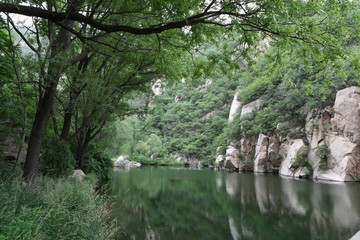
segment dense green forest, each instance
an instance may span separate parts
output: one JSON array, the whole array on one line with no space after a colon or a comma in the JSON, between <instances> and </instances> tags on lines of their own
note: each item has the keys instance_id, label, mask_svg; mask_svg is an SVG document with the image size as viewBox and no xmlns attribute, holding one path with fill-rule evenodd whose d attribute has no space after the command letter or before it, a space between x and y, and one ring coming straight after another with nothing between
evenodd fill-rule
<instances>
[{"instance_id":1,"label":"dense green forest","mask_svg":"<svg viewBox=\"0 0 360 240\"><path fill-rule=\"evenodd\" d=\"M300 55L301 49L292 52L290 48L270 48L250 66L244 66L241 71L231 77L219 72L217 78L204 80L196 86L186 84L178 84L174 86L165 87L164 92L153 99L146 114L141 116L133 116L114 125L118 136L113 136L114 145L107 149L115 155L130 155L132 159L147 164L163 163L164 159L174 161L177 156L183 156L187 159L195 158L206 165L213 164L217 151L223 154L227 145L227 140L239 141L242 135L256 136L260 133L271 133L278 131L282 136L299 137L304 137L297 127L304 126L306 116L313 108L323 108L334 103L336 91L347 86L358 86L358 73L348 60L340 60L335 64L322 64L318 61ZM240 119L239 113L229 125L228 118L230 106L236 91L239 91L238 100L244 105L252 101L260 99L261 108L253 112L245 118ZM357 42L352 42L347 46L352 52L352 57L356 57L358 50ZM281 129L276 129L277 123L281 123Z\"/></svg>"},{"instance_id":2,"label":"dense green forest","mask_svg":"<svg viewBox=\"0 0 360 240\"><path fill-rule=\"evenodd\" d=\"M142 117L132 117L121 123L120 129L128 128L129 134L125 138L124 134L119 140L115 139L116 146L122 146L122 148L117 148L120 154L128 154L136 160L146 163L146 158L152 157L153 161L171 158L174 160L176 154L189 158L193 158L208 162L213 158L212 149L217 148L215 140L217 136L221 134L222 130L227 124L227 118L236 85L236 81L225 77L221 78L220 77L212 82L203 82L197 87L190 86L185 84L180 84L168 88L162 95L156 96L153 100L146 116ZM132 142L130 138L135 138ZM132 143L132 145L125 145Z\"/></svg>"}]
</instances>

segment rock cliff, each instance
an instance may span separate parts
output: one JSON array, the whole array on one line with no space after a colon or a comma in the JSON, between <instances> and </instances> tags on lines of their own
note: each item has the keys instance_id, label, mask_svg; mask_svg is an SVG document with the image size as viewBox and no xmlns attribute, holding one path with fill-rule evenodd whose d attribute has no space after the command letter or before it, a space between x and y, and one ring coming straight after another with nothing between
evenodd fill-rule
<instances>
[{"instance_id":1,"label":"rock cliff","mask_svg":"<svg viewBox=\"0 0 360 240\"><path fill-rule=\"evenodd\" d=\"M306 122L305 126L299 126L298 131L305 137L294 139L287 137L281 136L276 132L270 136L261 133L257 138L244 136L236 143L229 143L225 157L218 157L217 162L224 161L224 168L240 170L251 170L262 173L270 172L274 173L277 172L281 175L290 177L303 178L312 178L316 180L347 181L359 181L360 175L360 88L352 86L338 91L336 97L334 105L321 109L314 109L307 114ZM241 109L240 118L262 106L258 100L245 105ZM229 123L235 118L234 112L240 112L240 104L237 99L237 94L234 99L229 117Z\"/></svg>"}]
</instances>

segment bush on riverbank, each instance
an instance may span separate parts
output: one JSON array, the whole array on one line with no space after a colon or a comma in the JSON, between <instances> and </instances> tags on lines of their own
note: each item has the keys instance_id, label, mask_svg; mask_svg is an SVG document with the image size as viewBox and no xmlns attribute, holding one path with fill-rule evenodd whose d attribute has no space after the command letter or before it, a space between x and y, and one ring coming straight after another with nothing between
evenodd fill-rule
<instances>
[{"instance_id":1,"label":"bush on riverbank","mask_svg":"<svg viewBox=\"0 0 360 240\"><path fill-rule=\"evenodd\" d=\"M47 177L38 177L36 186L30 187L22 184L20 174L10 173L0 170L0 240L29 239L97 239L112 239L116 231L115 226L109 218L109 213L104 199L94 193L95 183L95 178L88 178L81 183L71 178L59 178L55 179Z\"/></svg>"}]
</instances>

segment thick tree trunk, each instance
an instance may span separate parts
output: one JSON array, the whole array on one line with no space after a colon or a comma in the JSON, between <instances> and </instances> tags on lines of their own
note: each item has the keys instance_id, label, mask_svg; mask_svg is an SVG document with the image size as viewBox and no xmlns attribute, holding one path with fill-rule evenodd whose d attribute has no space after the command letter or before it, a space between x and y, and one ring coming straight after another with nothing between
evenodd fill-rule
<instances>
[{"instance_id":1,"label":"thick tree trunk","mask_svg":"<svg viewBox=\"0 0 360 240\"><path fill-rule=\"evenodd\" d=\"M23 180L27 183L34 184L38 175L39 157L46 132L47 124L51 114L52 110L57 87L65 63L56 61L56 56L58 56L61 51L65 51L70 47L71 41L69 32L66 28L62 27L59 32L56 40L51 43L51 56L48 68L47 76L44 81L45 91L44 89L44 94L39 100L34 122L31 131L29 141L27 154L23 171ZM80 1L75 0L67 5L67 12L72 12L77 8ZM72 28L75 22L66 20L63 24L68 28Z\"/></svg>"},{"instance_id":2,"label":"thick tree trunk","mask_svg":"<svg viewBox=\"0 0 360 240\"><path fill-rule=\"evenodd\" d=\"M23 180L28 183L34 183L38 175L39 156L41 151L42 144L46 131L47 124L51 113L57 86L58 81L54 81L48 89L46 90L43 98L39 100L38 107L34 122L31 130L28 147L27 154L23 171Z\"/></svg>"}]
</instances>

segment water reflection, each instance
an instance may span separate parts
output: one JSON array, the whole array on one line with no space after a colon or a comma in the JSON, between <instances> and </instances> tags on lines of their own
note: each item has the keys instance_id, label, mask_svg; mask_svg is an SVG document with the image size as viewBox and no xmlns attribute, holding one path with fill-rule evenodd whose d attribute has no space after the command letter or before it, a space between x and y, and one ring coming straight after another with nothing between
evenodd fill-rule
<instances>
[{"instance_id":1,"label":"water reflection","mask_svg":"<svg viewBox=\"0 0 360 240\"><path fill-rule=\"evenodd\" d=\"M116 196L113 212L117 216L122 233L120 239L233 239L348 239L360 229L360 189L359 184L328 184L281 178L277 176L215 172L208 170L197 171L181 169L157 168L135 168L129 171L115 171L111 184L113 192Z\"/></svg>"}]
</instances>

